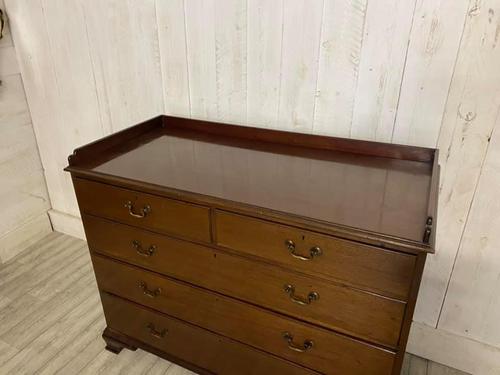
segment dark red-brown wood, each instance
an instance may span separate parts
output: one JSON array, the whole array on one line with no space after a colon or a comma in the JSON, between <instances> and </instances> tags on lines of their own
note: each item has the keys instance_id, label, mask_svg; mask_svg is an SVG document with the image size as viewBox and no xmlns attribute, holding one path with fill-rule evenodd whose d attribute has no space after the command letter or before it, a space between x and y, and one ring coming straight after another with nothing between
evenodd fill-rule
<instances>
[{"instance_id":1,"label":"dark red-brown wood","mask_svg":"<svg viewBox=\"0 0 500 375\"><path fill-rule=\"evenodd\" d=\"M439 172L437 150L247 127L171 117L160 116L75 150L66 169L71 172L108 324L103 336L109 351L141 348L203 374L263 373L284 374L340 373L348 375L399 375L427 254L434 252Z\"/></svg>"},{"instance_id":2,"label":"dark red-brown wood","mask_svg":"<svg viewBox=\"0 0 500 375\"><path fill-rule=\"evenodd\" d=\"M401 325L406 306L404 302L357 290L319 279L309 277L241 257L210 249L184 241L180 241L125 227L115 223L107 223L89 216L84 217L90 249L94 252L111 257L208 289L296 318L362 339L395 348L398 344ZM305 296L311 291L316 291L321 298L306 307L293 302L283 288L286 283L295 286L295 294ZM111 263L117 268L105 270L101 267L96 268L98 281L105 281L111 278L125 280L129 279L124 273L115 269L124 269L118 263ZM139 239L146 248L152 243L158 247L156 253L148 258L137 253L131 245L131 238ZM115 287L103 289L116 293L117 287L127 291L131 297L139 290L133 290L123 282L115 283ZM152 277L150 273L142 272L145 279Z\"/></svg>"},{"instance_id":3,"label":"dark red-brown wood","mask_svg":"<svg viewBox=\"0 0 500 375\"><path fill-rule=\"evenodd\" d=\"M435 199L436 172L435 151L431 149L284 132L167 117L153 119L140 125L79 149L71 156L69 170L73 175L108 181L127 187L133 186L144 190L191 201L222 207L232 206L247 213L279 217L285 214L296 223L303 219L318 230L329 230L340 236L395 249L433 252L433 242L427 243L423 241L429 215L435 212Z\"/></svg>"}]
</instances>

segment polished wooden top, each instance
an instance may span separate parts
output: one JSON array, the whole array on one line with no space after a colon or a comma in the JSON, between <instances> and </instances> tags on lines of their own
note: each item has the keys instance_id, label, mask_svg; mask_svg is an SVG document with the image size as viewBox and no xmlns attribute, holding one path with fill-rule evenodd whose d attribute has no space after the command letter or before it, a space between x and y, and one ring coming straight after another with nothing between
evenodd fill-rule
<instances>
[{"instance_id":1,"label":"polished wooden top","mask_svg":"<svg viewBox=\"0 0 500 375\"><path fill-rule=\"evenodd\" d=\"M422 241L432 196L434 150L356 141L262 130L186 120L165 117L161 122L163 126L142 125L143 129L118 141L119 134L108 139L106 148L99 144L77 150L70 162L72 172L79 169L222 199L359 229L418 242ZM222 127L216 131L212 127Z\"/></svg>"}]
</instances>

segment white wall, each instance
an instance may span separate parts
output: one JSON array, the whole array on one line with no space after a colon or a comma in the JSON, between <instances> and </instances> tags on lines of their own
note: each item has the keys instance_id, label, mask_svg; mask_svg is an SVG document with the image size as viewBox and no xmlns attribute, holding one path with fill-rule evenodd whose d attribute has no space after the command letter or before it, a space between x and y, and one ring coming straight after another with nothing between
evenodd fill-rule
<instances>
[{"instance_id":1,"label":"white wall","mask_svg":"<svg viewBox=\"0 0 500 375\"><path fill-rule=\"evenodd\" d=\"M408 350L475 374L499 374L500 366L500 272L498 200L500 189L500 132L497 127L500 102L500 1L494 0L108 0L6 0L17 50L53 209L50 214L56 229L74 233L82 232L69 175L62 172L67 156L75 147L160 113L316 133L440 148L442 170L439 209L437 254L429 257Z\"/></svg>"},{"instance_id":2,"label":"white wall","mask_svg":"<svg viewBox=\"0 0 500 375\"><path fill-rule=\"evenodd\" d=\"M8 23L4 31L4 36L0 41L0 191L0 264L6 261L24 249L52 231L47 212L50 207L43 171L40 159L19 69ZM3 1L0 0L0 8L4 10Z\"/></svg>"}]
</instances>

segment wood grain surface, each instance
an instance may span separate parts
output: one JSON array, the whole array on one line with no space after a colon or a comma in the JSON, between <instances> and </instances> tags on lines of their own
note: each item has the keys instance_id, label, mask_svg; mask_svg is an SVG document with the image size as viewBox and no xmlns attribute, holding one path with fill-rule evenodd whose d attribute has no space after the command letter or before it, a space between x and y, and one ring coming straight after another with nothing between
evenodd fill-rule
<instances>
[{"instance_id":1,"label":"wood grain surface","mask_svg":"<svg viewBox=\"0 0 500 375\"><path fill-rule=\"evenodd\" d=\"M289 351L283 344L282 333L290 329L295 329L311 336L317 335L321 337L329 332L310 325L297 322L291 319L267 312L263 309L255 308L239 301L206 291L200 288L191 287L187 284L162 277L146 271L114 262L98 256L93 256L93 262L100 288L103 290L174 316L210 330L252 345L285 358L300 360L296 353ZM340 352L344 346L351 344L351 339L332 333L332 339L338 341L336 346ZM399 337L399 327L395 327L394 336ZM374 326L382 323L375 321L369 322ZM249 331L248 326L254 324L254 329ZM305 320L301 315L293 317ZM364 343L358 343L362 349Z\"/></svg>"},{"instance_id":2,"label":"wood grain surface","mask_svg":"<svg viewBox=\"0 0 500 375\"><path fill-rule=\"evenodd\" d=\"M232 363L222 359L226 355L230 357L231 352L225 353L215 347L213 351L208 349L215 344L208 342L209 332L195 328L180 321L130 303L116 297L112 297L106 294L100 294L108 324L110 328L165 351L174 356L221 374L232 374L235 368L240 368L243 373L253 373L254 362L236 357ZM313 340L314 346L309 351L302 353L293 352L287 348L287 342L282 338L283 333L278 325L277 337L269 345L276 345L275 351L282 347L281 355L296 362L317 370L325 374L333 374L339 372L357 375L379 375L387 374L392 367L394 354L390 352L359 344L337 341L337 337L331 334L322 335L320 331L316 331L314 338L310 339L311 332L294 327L295 331L291 330L296 340L294 344L300 347L303 340ZM260 325L262 321L255 316L255 320L251 319L248 324ZM273 365L262 363L263 370L268 368L270 372ZM211 335L212 341L218 341L216 336ZM206 357L213 359L205 365ZM278 373L287 374L282 369ZM222 357L213 358L217 354Z\"/></svg>"},{"instance_id":3,"label":"wood grain surface","mask_svg":"<svg viewBox=\"0 0 500 375\"><path fill-rule=\"evenodd\" d=\"M215 224L215 238L216 244L222 247L236 250L280 263L294 269L313 275L319 275L353 285L366 290L371 290L381 294L401 299L407 301L415 263L415 256L385 250L318 234L298 228L289 227L275 223L258 220L218 210L214 216ZM293 255L288 247L287 241L293 241ZM314 256L314 250L317 246L321 254ZM292 255L311 258L307 260L297 258Z\"/></svg>"},{"instance_id":4,"label":"wood grain surface","mask_svg":"<svg viewBox=\"0 0 500 375\"><path fill-rule=\"evenodd\" d=\"M172 200L145 193L123 189L108 185L80 179L75 179L75 189L82 212L98 215L130 224L162 232L190 238L204 242L210 242L209 208ZM149 207L148 212L143 212L145 207ZM131 207L126 206L127 202L131 202ZM139 216L144 215L144 217L133 216L131 213Z\"/></svg>"},{"instance_id":5,"label":"wood grain surface","mask_svg":"<svg viewBox=\"0 0 500 375\"><path fill-rule=\"evenodd\" d=\"M329 281L311 277L263 263L254 261L206 247L166 237L88 216L84 216L90 247L93 251L137 265L215 291L247 301L290 316L391 346L396 346L399 338L399 332L405 308L405 303L369 293L335 284ZM295 287L297 295L303 297L313 290L320 294L320 299L307 306L302 306L293 302L283 287L289 283ZM145 250L154 244L157 248L152 256L139 255L132 245L133 240L139 240Z\"/></svg>"}]
</instances>

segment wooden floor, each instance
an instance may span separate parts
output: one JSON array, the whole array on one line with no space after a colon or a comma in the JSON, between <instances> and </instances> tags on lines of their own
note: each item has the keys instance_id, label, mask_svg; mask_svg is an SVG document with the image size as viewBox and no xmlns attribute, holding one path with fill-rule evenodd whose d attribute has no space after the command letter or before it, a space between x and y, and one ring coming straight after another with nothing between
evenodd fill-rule
<instances>
[{"instance_id":1,"label":"wooden floor","mask_svg":"<svg viewBox=\"0 0 500 375\"><path fill-rule=\"evenodd\" d=\"M59 233L53 233L9 262L0 266L0 374L107 374L154 374L185 375L193 373L162 359L141 350L134 352L124 349L118 356L104 350L104 343L100 336L105 326L103 314L87 248L85 242ZM415 356L407 355L402 375L459 375L464 373L430 362Z\"/></svg>"}]
</instances>

